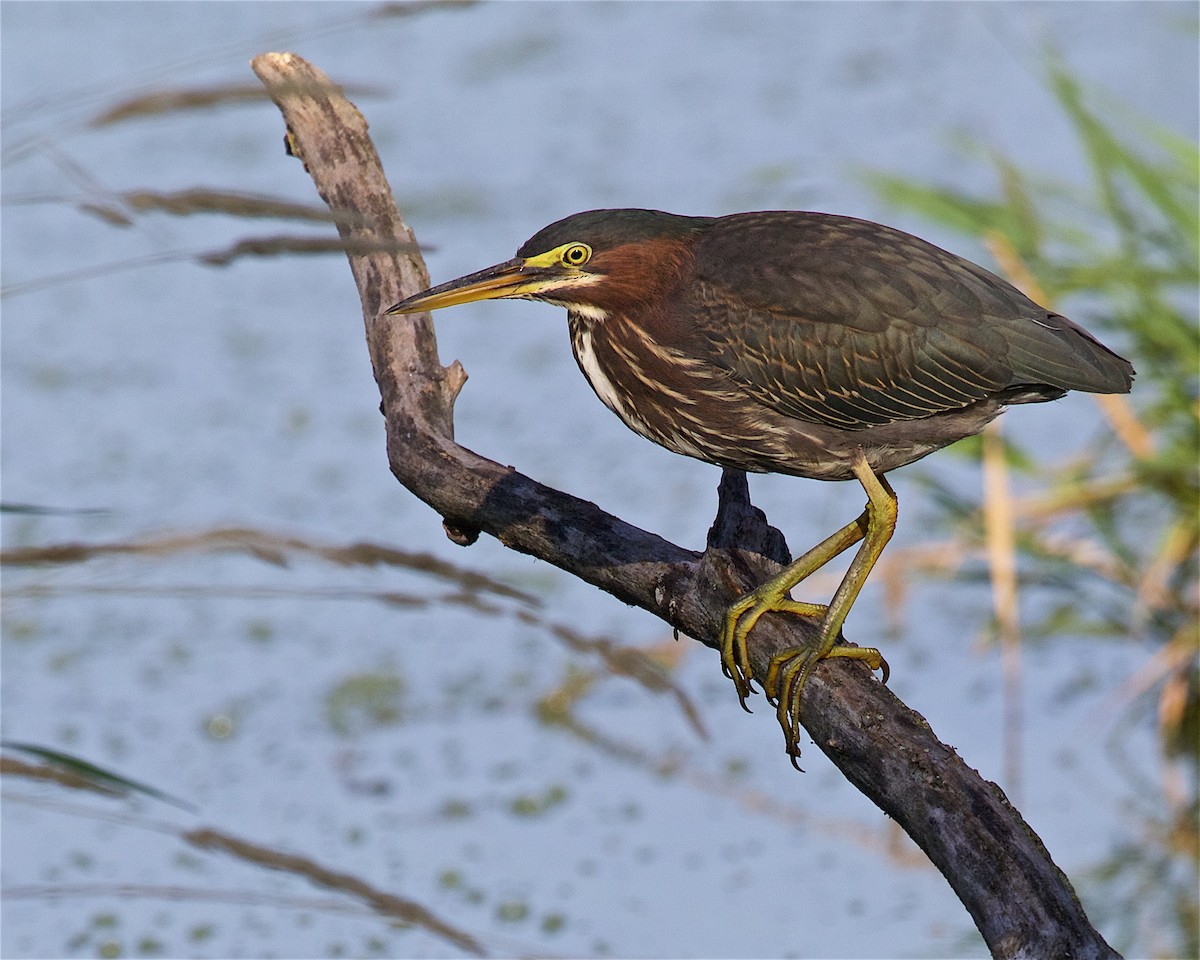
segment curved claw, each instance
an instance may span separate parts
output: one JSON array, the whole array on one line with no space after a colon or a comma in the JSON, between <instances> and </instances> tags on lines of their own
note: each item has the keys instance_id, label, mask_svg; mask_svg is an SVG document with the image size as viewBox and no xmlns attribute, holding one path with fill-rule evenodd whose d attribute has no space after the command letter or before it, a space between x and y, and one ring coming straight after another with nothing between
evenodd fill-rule
<instances>
[{"instance_id":1,"label":"curved claw","mask_svg":"<svg viewBox=\"0 0 1200 960\"><path fill-rule=\"evenodd\" d=\"M752 712L745 699L756 690L753 685L754 675L749 660L747 641L750 632L763 614L773 611L786 612L822 620L828 610L825 605L802 602L776 596L775 591L761 588L738 599L728 610L721 637L722 673L734 682L741 706L748 712ZM773 659L766 679L762 685L764 694L771 705L776 703L773 692L775 688L774 679L778 669Z\"/></svg>"},{"instance_id":2,"label":"curved claw","mask_svg":"<svg viewBox=\"0 0 1200 960\"><path fill-rule=\"evenodd\" d=\"M800 753L799 747L800 731L799 709L802 691L813 668L822 655L819 650L801 650L781 663L782 685L776 688L777 694L777 718L784 732L787 750L795 766L795 759Z\"/></svg>"},{"instance_id":3,"label":"curved claw","mask_svg":"<svg viewBox=\"0 0 1200 960\"><path fill-rule=\"evenodd\" d=\"M746 702L746 698L753 690L748 677L742 676L742 673L726 664L723 650L722 655L722 672L726 677L734 682L740 705L748 713L752 713Z\"/></svg>"},{"instance_id":4,"label":"curved claw","mask_svg":"<svg viewBox=\"0 0 1200 960\"><path fill-rule=\"evenodd\" d=\"M741 707L748 712L752 712L747 704L747 697L755 691L752 684L753 671L749 661L745 638L762 611L755 612L756 601L753 593L738 599L727 611L720 642L723 674L734 682ZM743 623L749 613L751 622Z\"/></svg>"},{"instance_id":5,"label":"curved claw","mask_svg":"<svg viewBox=\"0 0 1200 960\"><path fill-rule=\"evenodd\" d=\"M884 683L890 674L888 664L878 649L871 647L855 647L831 644L827 649L798 648L781 652L772 658L764 684L768 698L776 707L777 718L784 731L787 751L794 761L799 755L800 722L799 713L803 690L813 670L820 660L835 657L864 661L871 670L882 670Z\"/></svg>"}]
</instances>

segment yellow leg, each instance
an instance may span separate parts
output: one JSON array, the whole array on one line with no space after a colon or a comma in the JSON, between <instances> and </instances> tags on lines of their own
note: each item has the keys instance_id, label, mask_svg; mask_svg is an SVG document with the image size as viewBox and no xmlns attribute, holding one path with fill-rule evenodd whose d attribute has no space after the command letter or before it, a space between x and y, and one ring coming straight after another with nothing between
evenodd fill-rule
<instances>
[{"instance_id":1,"label":"yellow leg","mask_svg":"<svg viewBox=\"0 0 1200 960\"><path fill-rule=\"evenodd\" d=\"M800 732L798 713L802 690L818 660L834 656L864 660L873 669L882 669L885 683L889 670L878 649L843 646L836 644L843 624L869 573L894 532L897 513L897 498L885 479L876 475L861 454L851 468L869 497L865 513L785 568L780 574L732 604L722 634L722 661L724 672L733 679L743 706L753 677L746 645L747 637L757 620L767 611L780 611L821 618L820 632L815 645L782 651L773 657L763 684L768 699L777 703L777 716L784 730L788 751L795 763ZM861 539L862 543L829 606L792 601L787 594L798 583Z\"/></svg>"},{"instance_id":2,"label":"yellow leg","mask_svg":"<svg viewBox=\"0 0 1200 960\"><path fill-rule=\"evenodd\" d=\"M752 669L749 663L746 641L749 633L759 618L768 611L783 610L824 620L828 608L824 605L798 602L790 599L787 594L797 584L862 539L867 528L868 515L865 511L858 519L844 527L794 561L773 578L735 601L727 612L721 640L722 665L724 674L734 681L742 707L749 712L745 701L751 691Z\"/></svg>"}]
</instances>

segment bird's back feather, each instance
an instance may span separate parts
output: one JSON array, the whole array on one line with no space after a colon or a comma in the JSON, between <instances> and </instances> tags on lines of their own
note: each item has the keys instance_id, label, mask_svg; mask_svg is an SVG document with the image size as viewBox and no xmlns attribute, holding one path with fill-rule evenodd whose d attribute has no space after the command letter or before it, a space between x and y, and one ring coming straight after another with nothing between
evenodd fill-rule
<instances>
[{"instance_id":1,"label":"bird's back feather","mask_svg":"<svg viewBox=\"0 0 1200 960\"><path fill-rule=\"evenodd\" d=\"M1067 390L1114 393L1129 391L1133 367L1070 321L1037 305L1007 282L976 265L901 231L851 218L802 212L777 212L721 217L699 232L693 249L696 282L681 294L680 313L694 318L694 334L713 359L756 399L783 414L811 422L850 429L931 416L992 398L1011 403L1055 398Z\"/></svg>"}]
</instances>

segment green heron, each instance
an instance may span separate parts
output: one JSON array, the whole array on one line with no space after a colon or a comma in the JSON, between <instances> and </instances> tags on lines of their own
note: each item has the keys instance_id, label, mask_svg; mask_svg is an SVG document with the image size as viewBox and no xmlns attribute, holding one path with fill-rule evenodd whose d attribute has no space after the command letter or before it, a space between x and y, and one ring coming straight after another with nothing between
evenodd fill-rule
<instances>
[{"instance_id":1,"label":"green heron","mask_svg":"<svg viewBox=\"0 0 1200 960\"><path fill-rule=\"evenodd\" d=\"M776 708L793 759L798 753L800 696L814 665L827 656L860 659L888 674L879 650L845 645L840 630L873 565L894 532L898 500L883 475L980 430L1008 405L1055 400L1070 390L1123 394L1131 389L1133 366L1065 317L1040 306L991 272L911 235L870 221L812 212L755 212L712 218L633 209L580 212L547 226L520 247L515 258L419 293L389 308L389 314L420 312L488 298L533 299L565 307L576 361L599 398L635 432L675 452L734 470L778 473L823 480L857 479L868 495L864 513L731 605L719 641L724 672L734 683L743 708L754 678L747 652L747 635L764 612L784 611L820 620L816 644L776 654L761 684ZM860 540L861 545L828 605L791 600L791 588Z\"/></svg>"}]
</instances>

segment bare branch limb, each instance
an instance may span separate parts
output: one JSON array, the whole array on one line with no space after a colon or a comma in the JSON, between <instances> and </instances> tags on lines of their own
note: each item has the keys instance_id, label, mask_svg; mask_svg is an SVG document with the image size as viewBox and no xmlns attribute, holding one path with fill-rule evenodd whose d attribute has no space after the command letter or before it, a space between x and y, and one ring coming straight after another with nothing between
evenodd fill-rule
<instances>
[{"instance_id":1,"label":"bare branch limb","mask_svg":"<svg viewBox=\"0 0 1200 960\"><path fill-rule=\"evenodd\" d=\"M253 67L284 114L290 150L303 161L318 190L334 213L360 294L370 354L382 397L390 468L401 483L443 516L451 538L466 545L485 531L512 549L539 557L654 615L713 648L727 604L775 570L786 554L782 539L749 503L743 476L727 473L721 485L721 509L703 554L687 550L608 514L595 505L545 486L453 443L452 406L465 375L459 366L440 366L429 316L382 317L383 308L427 286L427 273L395 204L362 115L321 72L293 54L273 53L257 56ZM950 882L997 957L1111 957L1115 954L1089 923L1067 879L998 787L985 781L933 735L924 719L900 702L859 664L823 660L806 687L801 719L812 738L854 784L908 832ZM752 633L751 663L760 677L774 651L796 646L798 633L813 628L804 620L767 615Z\"/></svg>"}]
</instances>

